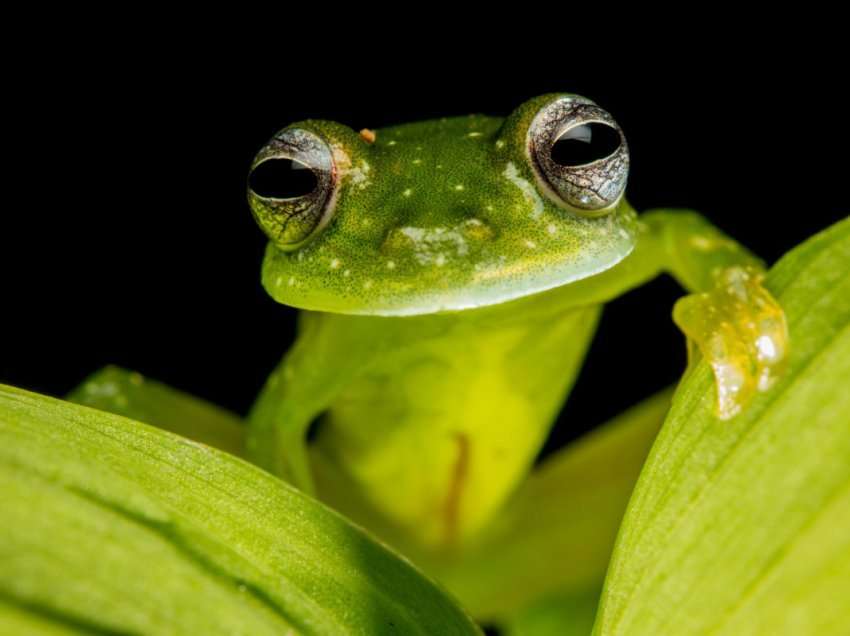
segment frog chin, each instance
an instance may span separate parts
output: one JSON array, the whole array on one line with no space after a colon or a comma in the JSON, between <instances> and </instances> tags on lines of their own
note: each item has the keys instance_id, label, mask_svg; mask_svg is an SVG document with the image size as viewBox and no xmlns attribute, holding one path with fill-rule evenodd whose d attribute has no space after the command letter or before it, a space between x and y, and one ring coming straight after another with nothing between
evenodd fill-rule
<instances>
[{"instance_id":1,"label":"frog chin","mask_svg":"<svg viewBox=\"0 0 850 636\"><path fill-rule=\"evenodd\" d=\"M472 264L470 274L453 280L418 277L404 284L394 286L380 280L377 272L350 272L341 265L338 272L334 270L327 275L319 276L303 271L280 267L277 253L271 246L263 265L263 284L267 291L277 302L305 310L356 315L391 316L400 317L463 311L505 303L560 287L601 273L615 266L632 252L635 243L626 240L597 251L584 251L579 255L565 255L542 259L540 264L524 259L513 261L498 259ZM350 285L343 287L328 286L328 280L350 279Z\"/></svg>"},{"instance_id":2,"label":"frog chin","mask_svg":"<svg viewBox=\"0 0 850 636\"><path fill-rule=\"evenodd\" d=\"M454 312L477 309L505 303L541 293L599 274L617 265L633 251L635 245L631 244L618 251L613 251L594 259L559 267L555 266L545 271L510 273L510 266L503 268L498 275L488 275L485 269L469 284L457 289L446 290L438 293L424 293L407 298L403 303L399 298L394 302L346 312L354 314L384 316L410 316Z\"/></svg>"}]
</instances>

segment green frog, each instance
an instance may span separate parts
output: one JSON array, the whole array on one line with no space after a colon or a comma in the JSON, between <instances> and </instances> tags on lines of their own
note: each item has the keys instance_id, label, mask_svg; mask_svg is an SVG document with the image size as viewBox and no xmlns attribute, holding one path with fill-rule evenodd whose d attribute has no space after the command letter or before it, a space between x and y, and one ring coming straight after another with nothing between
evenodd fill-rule
<instances>
[{"instance_id":1,"label":"green frog","mask_svg":"<svg viewBox=\"0 0 850 636\"><path fill-rule=\"evenodd\" d=\"M630 162L627 140L613 116L589 99L573 94L547 94L525 102L506 118L472 115L359 131L330 121L304 120L281 129L257 154L249 171L248 198L255 220L269 239L262 269L263 286L276 301L301 309L297 340L267 382L250 415L246 450L248 457L385 536L402 536L424 550L457 549L483 528L529 471L578 374L604 303L666 271L689 292L673 307L673 319L688 338L690 354L707 358L716 379L717 419L730 420L781 373L789 341L782 308L762 285L764 266L758 259L693 211L661 209L638 214L624 197Z\"/></svg>"}]
</instances>

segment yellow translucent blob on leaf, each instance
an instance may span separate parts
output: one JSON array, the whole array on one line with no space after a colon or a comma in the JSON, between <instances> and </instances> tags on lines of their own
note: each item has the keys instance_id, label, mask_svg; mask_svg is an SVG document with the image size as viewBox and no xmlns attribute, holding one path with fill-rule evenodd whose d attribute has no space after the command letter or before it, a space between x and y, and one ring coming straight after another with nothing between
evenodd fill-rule
<instances>
[{"instance_id":1,"label":"yellow translucent blob on leaf","mask_svg":"<svg viewBox=\"0 0 850 636\"><path fill-rule=\"evenodd\" d=\"M701 353L712 368L717 388L717 416L727 420L739 413L752 399L757 391L766 391L781 373L787 358L788 332L784 312L778 303L762 285L764 274L754 267L735 267L725 268L718 273L714 288L707 292L689 295L679 300L674 307L674 321L689 339L689 354Z\"/></svg>"}]
</instances>

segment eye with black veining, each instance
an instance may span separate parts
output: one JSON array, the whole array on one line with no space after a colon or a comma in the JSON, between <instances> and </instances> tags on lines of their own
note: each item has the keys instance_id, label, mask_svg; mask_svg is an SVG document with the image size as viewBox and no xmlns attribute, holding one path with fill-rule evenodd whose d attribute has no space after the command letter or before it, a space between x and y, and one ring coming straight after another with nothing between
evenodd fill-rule
<instances>
[{"instance_id":1,"label":"eye with black veining","mask_svg":"<svg viewBox=\"0 0 850 636\"><path fill-rule=\"evenodd\" d=\"M625 138L615 120L605 111L588 100L578 97L564 97L544 106L531 123L528 133L529 154L535 171L544 189L550 197L576 211L592 217L611 211L623 193L628 175L629 157Z\"/></svg>"},{"instance_id":2,"label":"eye with black veining","mask_svg":"<svg viewBox=\"0 0 850 636\"><path fill-rule=\"evenodd\" d=\"M325 226L332 215L336 173L331 150L322 139L310 131L290 127L280 132L265 146L259 151L253 162L248 180L248 198L251 209L259 225L270 239L283 249L295 249L314 236Z\"/></svg>"}]
</instances>

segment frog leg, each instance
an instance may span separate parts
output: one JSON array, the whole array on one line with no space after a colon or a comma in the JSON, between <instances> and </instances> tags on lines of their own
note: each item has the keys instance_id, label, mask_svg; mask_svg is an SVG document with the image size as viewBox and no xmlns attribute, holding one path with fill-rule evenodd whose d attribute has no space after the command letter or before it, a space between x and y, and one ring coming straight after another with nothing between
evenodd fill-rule
<instances>
[{"instance_id":1,"label":"frog leg","mask_svg":"<svg viewBox=\"0 0 850 636\"><path fill-rule=\"evenodd\" d=\"M741 411L759 391L766 391L782 372L786 362L789 336L784 311L763 284L766 272L763 263L696 214L657 211L646 216L646 222L655 233L665 255L665 266L686 288L695 292L679 300L674 307L673 316L675 322L688 338L692 360L698 351L705 357L713 372L717 389L717 415L723 419L729 419Z\"/></svg>"},{"instance_id":2,"label":"frog leg","mask_svg":"<svg viewBox=\"0 0 850 636\"><path fill-rule=\"evenodd\" d=\"M292 483L305 492L315 493L307 446L307 434L311 423L328 408L343 388L378 356L398 324L399 320L304 311L299 316L299 329L296 341L267 381L248 417L247 454L252 461ZM386 329L376 323L384 320Z\"/></svg>"},{"instance_id":3,"label":"frog leg","mask_svg":"<svg viewBox=\"0 0 850 636\"><path fill-rule=\"evenodd\" d=\"M688 338L691 359L700 354L706 358L714 373L717 389L717 415L723 419L731 418L747 405L757 391L765 391L782 371L787 356L788 332L783 309L763 285L765 270L762 262L695 212L684 210L653 210L641 216L636 250L615 268L575 285L566 293L575 294L577 300L601 302L614 297L664 271L669 272L686 290L694 292L676 302L673 314L674 321Z\"/></svg>"},{"instance_id":4,"label":"frog leg","mask_svg":"<svg viewBox=\"0 0 850 636\"><path fill-rule=\"evenodd\" d=\"M113 366L108 366L90 376L66 397L70 401L120 415L149 424L236 455L243 454L244 438L244 426L238 416L205 401L144 377L140 374Z\"/></svg>"}]
</instances>

